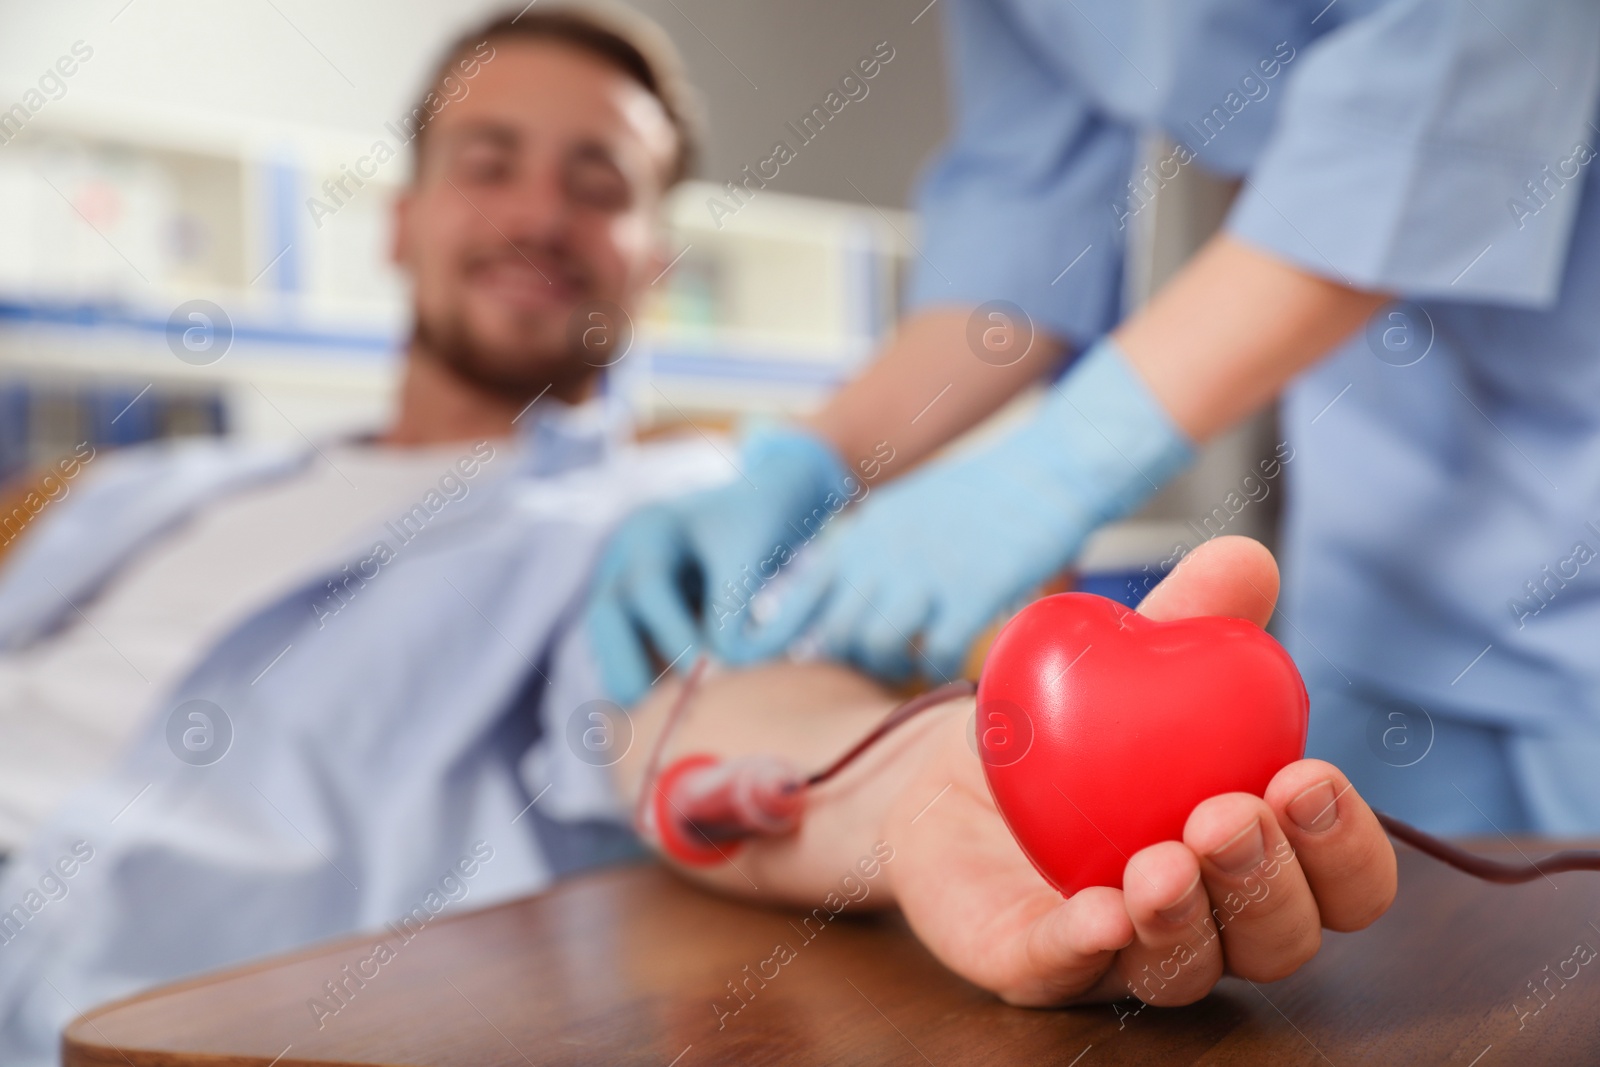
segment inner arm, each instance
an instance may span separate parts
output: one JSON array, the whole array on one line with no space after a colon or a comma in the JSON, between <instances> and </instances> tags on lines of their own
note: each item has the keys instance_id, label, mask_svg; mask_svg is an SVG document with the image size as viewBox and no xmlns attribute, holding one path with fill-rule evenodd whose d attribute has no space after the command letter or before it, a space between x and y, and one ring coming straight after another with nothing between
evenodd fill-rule
<instances>
[{"instance_id":1,"label":"inner arm","mask_svg":"<svg viewBox=\"0 0 1600 1067\"><path fill-rule=\"evenodd\" d=\"M1276 397L1288 382L1343 341L1388 300L1387 296L1334 282L1243 243L1224 233L1214 236L1141 311L1124 322L1112 335L1173 421L1193 441L1200 444L1225 431Z\"/></svg>"},{"instance_id":2,"label":"inner arm","mask_svg":"<svg viewBox=\"0 0 1600 1067\"><path fill-rule=\"evenodd\" d=\"M875 444L888 439L897 456L891 474L901 475L949 441L986 419L1031 383L1056 371L1067 353L1062 343L1043 334L1034 335L1025 355L1009 366L995 366L976 357L967 337L971 308L935 307L911 314L870 366L831 397L828 404L805 421L808 428L833 445L848 468L859 469L858 462L871 458Z\"/></svg>"},{"instance_id":3,"label":"inner arm","mask_svg":"<svg viewBox=\"0 0 1600 1067\"><path fill-rule=\"evenodd\" d=\"M678 867L685 876L726 893L776 902L811 905L824 896L881 840L892 805L911 778L970 716L971 700L958 700L929 710L895 730L829 781L810 789L799 830L783 837L754 839L730 854L731 862L709 867ZM784 757L807 775L826 766L876 726L899 700L861 675L833 664L783 664L707 677L697 688L661 756L662 767L686 755L703 753L723 758L765 753ZM659 684L633 712L634 742L626 756L613 768L614 779L629 810L645 787L646 763L684 682L676 676ZM889 904L888 893L873 896L874 904Z\"/></svg>"}]
</instances>

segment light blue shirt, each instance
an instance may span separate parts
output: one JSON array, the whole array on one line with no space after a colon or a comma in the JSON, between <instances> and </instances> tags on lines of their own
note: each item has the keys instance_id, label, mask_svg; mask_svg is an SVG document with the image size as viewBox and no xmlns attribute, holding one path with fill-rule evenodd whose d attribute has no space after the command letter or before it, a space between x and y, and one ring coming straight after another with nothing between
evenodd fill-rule
<instances>
[{"instance_id":1,"label":"light blue shirt","mask_svg":"<svg viewBox=\"0 0 1600 1067\"><path fill-rule=\"evenodd\" d=\"M1046 328L1080 346L1117 322L1126 223L1159 194L1160 167L1129 180L1139 135L1161 131L1196 155L1191 163L1245 181L1226 228L1237 238L1332 280L1417 301L1409 326L1432 332L1432 346L1417 363L1357 336L1294 384L1281 407L1289 447L1285 592L1279 629L1315 686L1362 683L1447 716L1526 729L1600 726L1600 557L1600 521L1600 206L1593 195L1600 74L1600 6L1584 0L1311 0L946 0L957 94L955 133L923 179L918 202L925 231L911 289L914 305L1014 300Z\"/></svg>"},{"instance_id":2,"label":"light blue shirt","mask_svg":"<svg viewBox=\"0 0 1600 1067\"><path fill-rule=\"evenodd\" d=\"M75 1012L155 982L358 929L379 929L410 914L416 926L445 908L470 907L539 889L564 871L632 850L606 769L578 756L569 721L603 693L577 622L592 561L612 523L643 501L727 479L731 463L702 443L627 448L597 409L540 405L516 450L516 474L486 483L438 514L422 534L400 547L384 528L350 546L350 553L219 636L191 674L153 710L152 721L116 770L73 799L7 867L0 886L0 921L12 920L0 938L0 1063L55 1062L60 1028ZM127 561L210 501L318 461L310 451L202 442L142 449L112 457L25 541L0 580L0 647L14 647L47 635ZM231 748L209 767L178 760L166 734L169 710L198 697L223 709L234 730ZM390 543L395 558L332 618L317 613L343 566L370 557L376 540ZM338 1006L324 991L306 990L305 1024L324 1022L308 1001Z\"/></svg>"}]
</instances>

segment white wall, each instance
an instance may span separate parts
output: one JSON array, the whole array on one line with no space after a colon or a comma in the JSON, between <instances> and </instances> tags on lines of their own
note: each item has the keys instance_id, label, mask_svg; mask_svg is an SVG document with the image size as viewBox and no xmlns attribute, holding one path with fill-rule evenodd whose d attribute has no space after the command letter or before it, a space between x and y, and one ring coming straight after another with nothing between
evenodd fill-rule
<instances>
[{"instance_id":1,"label":"white wall","mask_svg":"<svg viewBox=\"0 0 1600 1067\"><path fill-rule=\"evenodd\" d=\"M78 39L95 53L69 81L67 95L80 104L101 99L302 127L320 127L364 137L407 110L421 79L445 40L504 5L483 0L130 0L78 1L2 0L0 9L0 109L9 108ZM912 22L927 0L809 0L801 4L754 0L640 0L637 7L656 18L683 49L692 76L708 100L713 133L702 174L719 182L768 154L784 123L815 106L833 83L878 42L888 40L897 52L864 101L852 106L781 176L779 192L857 200L856 188L879 205L900 206L919 163L936 144L945 125L938 7Z\"/></svg>"}]
</instances>

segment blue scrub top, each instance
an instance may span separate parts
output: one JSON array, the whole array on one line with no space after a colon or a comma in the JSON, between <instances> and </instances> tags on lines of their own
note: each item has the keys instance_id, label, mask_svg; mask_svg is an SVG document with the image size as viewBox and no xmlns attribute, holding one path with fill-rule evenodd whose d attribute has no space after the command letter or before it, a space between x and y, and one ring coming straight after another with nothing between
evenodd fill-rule
<instances>
[{"instance_id":1,"label":"blue scrub top","mask_svg":"<svg viewBox=\"0 0 1600 1067\"><path fill-rule=\"evenodd\" d=\"M1600 723L1600 222L1593 194L1600 72L1600 6L1586 0L1142 0L945 0L956 92L954 135L922 179L918 204L925 230L910 292L913 306L1014 300L1045 328L1080 347L1117 322L1126 229L1176 171L1192 165L1244 180L1226 229L1238 239L1339 283L1397 294L1414 305L1353 339L1291 386L1281 412L1289 447L1283 634L1310 678L1370 686L1439 714L1526 729ZM1139 136L1163 131L1179 148L1132 176Z\"/></svg>"}]
</instances>

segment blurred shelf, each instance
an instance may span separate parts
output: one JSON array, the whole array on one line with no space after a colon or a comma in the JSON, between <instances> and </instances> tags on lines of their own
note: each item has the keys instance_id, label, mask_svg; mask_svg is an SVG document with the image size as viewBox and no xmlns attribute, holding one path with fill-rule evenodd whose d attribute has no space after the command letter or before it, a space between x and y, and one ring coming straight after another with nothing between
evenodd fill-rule
<instances>
[{"instance_id":1,"label":"blurred shelf","mask_svg":"<svg viewBox=\"0 0 1600 1067\"><path fill-rule=\"evenodd\" d=\"M0 225L13 238L0 244L0 379L206 386L222 391L229 406L262 407L257 393L277 392L283 418L243 411L227 425L237 433L327 432L373 419L391 395L409 317L404 281L387 258L391 204L410 167L402 131L381 127L369 136L241 121L195 109L151 110L82 94L40 115L0 153ZM638 352L617 375L619 388L646 421L679 410L728 416L747 411L792 411L809 406L848 376L894 323L911 222L863 207L691 182L679 187L668 202L662 270L638 312ZM199 367L175 358L167 344L176 311L195 299L221 307L231 329L231 345L220 361ZM370 161L381 140L396 153L380 166ZM373 175L356 184L346 176L358 163ZM710 210L713 201L737 208L731 215ZM313 213L314 200L337 209Z\"/></svg>"}]
</instances>

